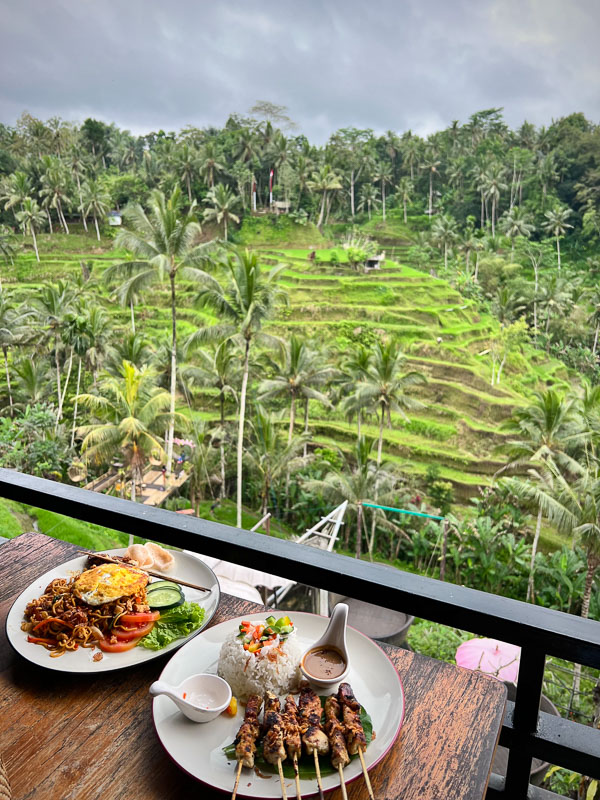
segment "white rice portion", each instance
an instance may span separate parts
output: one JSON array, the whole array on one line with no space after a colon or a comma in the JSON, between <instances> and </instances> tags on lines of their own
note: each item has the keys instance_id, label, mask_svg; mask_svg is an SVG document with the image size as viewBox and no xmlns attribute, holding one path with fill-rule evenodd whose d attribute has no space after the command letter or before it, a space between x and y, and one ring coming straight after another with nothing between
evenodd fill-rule
<instances>
[{"instance_id":1,"label":"white rice portion","mask_svg":"<svg viewBox=\"0 0 600 800\"><path fill-rule=\"evenodd\" d=\"M218 675L228 682L231 687L233 695L245 703L251 694L265 695L266 690L280 696L296 690L301 679L300 664L302 650L296 638L296 633L294 629L280 646L282 653L277 652L275 648L266 648L255 654L245 651L236 633L231 633L225 640L221 648L218 666ZM276 654L277 658L273 660L267 656L270 650L275 651L272 656Z\"/></svg>"}]
</instances>

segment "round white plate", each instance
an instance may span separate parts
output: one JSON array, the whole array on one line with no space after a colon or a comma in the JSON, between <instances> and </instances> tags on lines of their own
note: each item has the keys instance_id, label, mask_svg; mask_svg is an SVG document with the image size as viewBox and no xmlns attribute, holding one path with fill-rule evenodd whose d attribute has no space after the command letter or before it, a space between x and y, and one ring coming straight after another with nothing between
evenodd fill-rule
<instances>
[{"instance_id":1,"label":"round white plate","mask_svg":"<svg viewBox=\"0 0 600 800\"><path fill-rule=\"evenodd\" d=\"M170 551L176 559L173 567L163 575L165 579L170 579L170 574L185 581L211 589L210 593L182 586L186 600L198 603L206 612L201 628L184 638L176 640L161 650L150 650L139 646L121 653L104 653L101 661L93 661L92 657L99 649L82 648L53 658L45 647L27 642L27 633L21 630L21 623L25 621L24 612L27 603L43 594L45 589L52 580L61 577L67 578L85 569L87 556L75 558L45 573L23 591L15 601L7 615L6 628L8 640L17 652L32 663L57 671L75 673L92 673L116 670L152 660L178 648L195 636L210 622L219 604L220 592L218 580L212 570L200 560L184 552ZM106 551L108 555L123 555L125 548Z\"/></svg>"},{"instance_id":2,"label":"round white plate","mask_svg":"<svg viewBox=\"0 0 600 800\"><path fill-rule=\"evenodd\" d=\"M227 760L222 748L232 743L243 720L244 708L240 703L235 719L222 715L209 723L199 724L189 721L165 695L153 699L153 715L156 732L164 748L177 765L191 776L230 795L235 781L236 762ZM376 737L369 745L365 754L367 769L373 766L385 756L398 736L404 717L404 693L400 678L392 663L381 649L366 636L352 628L347 629L347 643L350 660L350 670L347 680L351 685L357 698L371 717ZM245 616L211 627L179 650L165 666L160 679L176 685L192 674L206 672L216 673L221 644L229 633L237 632L241 619L260 620L271 614L278 616L289 614L297 629L298 640L303 650L320 638L329 623L327 618L302 612L272 611ZM254 770L242 769L237 796L257 798L281 798L281 786L277 775L260 777ZM343 770L346 783L362 776L360 761L356 758ZM300 779L301 793L304 798L319 793L315 781ZM338 773L322 777L323 789L327 791L340 785ZM288 797L296 797L294 779L285 779Z\"/></svg>"}]
</instances>

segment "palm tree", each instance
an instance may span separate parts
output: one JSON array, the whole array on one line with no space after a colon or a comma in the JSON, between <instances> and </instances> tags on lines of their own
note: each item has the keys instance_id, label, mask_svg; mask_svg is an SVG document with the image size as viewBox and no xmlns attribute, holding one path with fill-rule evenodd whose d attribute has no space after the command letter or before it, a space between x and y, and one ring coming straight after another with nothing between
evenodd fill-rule
<instances>
[{"instance_id":1,"label":"palm tree","mask_svg":"<svg viewBox=\"0 0 600 800\"><path fill-rule=\"evenodd\" d=\"M501 192L507 190L508 186L502 181L506 173L505 168L495 164L490 170L484 178L484 195L486 199L491 199L492 203L491 212L491 216L492 236L495 236L495 225Z\"/></svg>"},{"instance_id":2,"label":"palm tree","mask_svg":"<svg viewBox=\"0 0 600 800\"><path fill-rule=\"evenodd\" d=\"M561 267L560 237L564 235L568 228L573 228L573 225L569 224L566 220L572 213L571 209L563 207L558 207L551 211L545 212L545 216L548 220L542 226L547 232L555 236L557 252L558 269L560 273Z\"/></svg>"},{"instance_id":3,"label":"palm tree","mask_svg":"<svg viewBox=\"0 0 600 800\"><path fill-rule=\"evenodd\" d=\"M232 222L239 223L240 219L233 211L239 203L239 197L235 196L231 190L222 184L218 184L210 189L203 202L211 207L205 209L203 213L203 217L205 221L210 222L214 221L218 224L223 224L224 230L224 239L227 243L228 237L228 223Z\"/></svg>"},{"instance_id":4,"label":"palm tree","mask_svg":"<svg viewBox=\"0 0 600 800\"><path fill-rule=\"evenodd\" d=\"M180 179L185 185L187 190L189 204L193 203L192 202L191 184L198 167L198 156L194 149L187 143L183 143L177 155L177 162Z\"/></svg>"},{"instance_id":5,"label":"palm tree","mask_svg":"<svg viewBox=\"0 0 600 800\"><path fill-rule=\"evenodd\" d=\"M24 306L17 307L11 296L4 291L0 289L0 346L3 354L9 404L9 415L13 417L13 401L9 368L8 363L8 352L10 348L22 342L28 331L28 327L25 323L28 317L34 312Z\"/></svg>"},{"instance_id":6,"label":"palm tree","mask_svg":"<svg viewBox=\"0 0 600 800\"><path fill-rule=\"evenodd\" d=\"M341 366L341 374L342 378L341 387L342 393L348 397L351 395L353 399L347 399L344 405L346 409L352 414L356 411L357 421L357 438L361 438L361 425L362 409L361 405L356 402L356 393L362 381L366 379L371 362L371 351L358 342L355 346L342 361Z\"/></svg>"},{"instance_id":7,"label":"palm tree","mask_svg":"<svg viewBox=\"0 0 600 800\"><path fill-rule=\"evenodd\" d=\"M300 455L304 440L304 436L295 436L285 444L281 434L276 415L265 411L261 406L257 405L252 427L253 437L250 445L245 452L245 458L252 470L252 474L260 479L261 515L267 514L270 494L273 485L285 478L286 482L290 472L302 466L305 461Z\"/></svg>"},{"instance_id":8,"label":"palm tree","mask_svg":"<svg viewBox=\"0 0 600 800\"><path fill-rule=\"evenodd\" d=\"M375 440L360 436L355 445L351 458L346 458L342 468L332 468L322 480L309 480L304 485L306 491L320 495L326 500L336 504L347 501L347 514L356 516L355 557L361 559L364 524L364 502L375 503L378 495L383 500L392 499L392 492L399 480L393 469L387 465L379 466L370 458ZM376 509L377 520L385 527L392 528L397 532L397 528L389 523L382 511ZM348 549L350 529L348 525L345 530L344 547ZM368 541L369 552L373 553L374 539Z\"/></svg>"},{"instance_id":9,"label":"palm tree","mask_svg":"<svg viewBox=\"0 0 600 800\"><path fill-rule=\"evenodd\" d=\"M332 192L339 191L342 187L341 178L328 163L317 170L313 172L311 180L307 182L307 186L310 191L321 193L322 198L317 227L321 229L327 205L328 197Z\"/></svg>"},{"instance_id":10,"label":"palm tree","mask_svg":"<svg viewBox=\"0 0 600 800\"><path fill-rule=\"evenodd\" d=\"M90 179L83 186L85 210L83 214L93 216L98 241L100 241L100 235L98 223L98 219L104 218L108 211L110 203L110 197L107 192L103 190L98 181Z\"/></svg>"},{"instance_id":11,"label":"palm tree","mask_svg":"<svg viewBox=\"0 0 600 800\"><path fill-rule=\"evenodd\" d=\"M428 173L429 179L429 189L428 212L430 218L433 213L433 178L435 175L439 175L438 168L441 164L441 161L437 159L437 157L432 147L429 147L424 161L420 166L420 168ZM413 177L411 172L411 179Z\"/></svg>"},{"instance_id":12,"label":"palm tree","mask_svg":"<svg viewBox=\"0 0 600 800\"><path fill-rule=\"evenodd\" d=\"M285 344L278 373L274 378L263 380L259 386L259 401L276 397L285 396L289 397L290 407L288 438L288 445L290 445L293 437L296 411L296 401L302 397L306 399L314 399L330 407L332 405L326 396L313 387L322 384L333 372L332 368L325 372L315 373L313 363L314 353L305 342L292 334L290 341Z\"/></svg>"},{"instance_id":13,"label":"palm tree","mask_svg":"<svg viewBox=\"0 0 600 800\"><path fill-rule=\"evenodd\" d=\"M30 180L26 173L18 170L7 177L2 187L2 197L5 202L4 209L20 207L22 210L25 199L30 198L32 194L32 189Z\"/></svg>"},{"instance_id":14,"label":"palm tree","mask_svg":"<svg viewBox=\"0 0 600 800\"><path fill-rule=\"evenodd\" d=\"M369 220L371 219L371 213L372 207L376 207L380 202L376 188L372 184L366 183L361 188L360 198L357 210L362 211L367 207Z\"/></svg>"},{"instance_id":15,"label":"palm tree","mask_svg":"<svg viewBox=\"0 0 600 800\"><path fill-rule=\"evenodd\" d=\"M538 300L540 306L545 309L546 317L546 322L545 331L548 335L551 318L556 315L560 316L568 306L571 300L571 296L570 285L565 279L554 273L546 282L540 285Z\"/></svg>"},{"instance_id":16,"label":"palm tree","mask_svg":"<svg viewBox=\"0 0 600 800\"><path fill-rule=\"evenodd\" d=\"M506 211L502 217L500 222L500 226L503 233L511 239L511 261L514 257L514 246L516 237L521 236L528 239L535 230L535 226L530 221L530 215L522 211L518 206L514 206Z\"/></svg>"},{"instance_id":17,"label":"palm tree","mask_svg":"<svg viewBox=\"0 0 600 800\"><path fill-rule=\"evenodd\" d=\"M219 161L220 155L214 142L209 140L203 147L200 158L200 171L202 175L211 189L214 185L214 181L215 173L223 172L225 169L224 165Z\"/></svg>"},{"instance_id":18,"label":"palm tree","mask_svg":"<svg viewBox=\"0 0 600 800\"><path fill-rule=\"evenodd\" d=\"M17 220L23 229L24 233L29 232L32 238L37 261L39 264L40 260L36 235L36 228L40 228L44 222L45 218L36 201L29 198L25 198L22 204L22 210L16 213Z\"/></svg>"},{"instance_id":19,"label":"palm tree","mask_svg":"<svg viewBox=\"0 0 600 800\"><path fill-rule=\"evenodd\" d=\"M590 291L588 295L588 300L592 307L592 312L588 317L587 321L595 328L594 338L592 351L594 355L596 354L600 327L600 286L596 285Z\"/></svg>"},{"instance_id":20,"label":"palm tree","mask_svg":"<svg viewBox=\"0 0 600 800\"><path fill-rule=\"evenodd\" d=\"M381 191L382 209L383 221L386 221L386 201L385 186L390 184L392 181L392 174L390 165L385 163L381 163L377 166L373 181L375 182L379 182L381 186Z\"/></svg>"},{"instance_id":21,"label":"palm tree","mask_svg":"<svg viewBox=\"0 0 600 800\"><path fill-rule=\"evenodd\" d=\"M149 341L140 333L129 333L119 340L118 338L108 352L105 368L108 372L114 376L119 375L124 360L130 362L139 369L148 364L152 361L154 350Z\"/></svg>"},{"instance_id":22,"label":"palm tree","mask_svg":"<svg viewBox=\"0 0 600 800\"><path fill-rule=\"evenodd\" d=\"M407 204L410 203L412 195L414 191L414 186L411 180L406 176L401 178L396 188L402 200L404 216L404 223L407 224Z\"/></svg>"},{"instance_id":23,"label":"palm tree","mask_svg":"<svg viewBox=\"0 0 600 800\"><path fill-rule=\"evenodd\" d=\"M16 241L13 232L9 226L0 224L0 258L7 264L14 264L14 257L17 251ZM1 276L0 278L0 291L2 287Z\"/></svg>"},{"instance_id":24,"label":"palm tree","mask_svg":"<svg viewBox=\"0 0 600 800\"><path fill-rule=\"evenodd\" d=\"M181 192L177 187L167 199L162 192L155 190L150 194L148 215L139 204L129 206L125 212L125 218L131 229L121 229L116 239L116 245L132 252L137 259L114 265L105 271L105 277L109 281L115 278L128 278L126 292L138 292L155 282L168 278L170 287L172 327L171 348L171 422L169 426L167 449L167 476L171 473L172 466L177 367L177 321L176 282L179 274L193 279L198 271L191 266L206 257L208 250L194 245L201 231L194 214L196 205L194 200L187 214L181 211Z\"/></svg>"},{"instance_id":25,"label":"palm tree","mask_svg":"<svg viewBox=\"0 0 600 800\"><path fill-rule=\"evenodd\" d=\"M498 448L498 452L506 453L511 460L504 469L512 470L525 466L529 467L531 480L526 482L529 487L525 490L519 484L523 482L518 478L510 479L507 483L519 492L532 491L531 487L547 485L548 477L545 465L551 460L559 464L566 469L573 464L568 452L575 444L580 427L577 407L574 399L562 398L553 390L535 394L534 402L530 405L517 410L512 417L501 425L501 429L511 437ZM533 543L527 594L527 601L533 597L535 561L541 528L543 505L538 502L538 513Z\"/></svg>"},{"instance_id":26,"label":"palm tree","mask_svg":"<svg viewBox=\"0 0 600 800\"><path fill-rule=\"evenodd\" d=\"M221 477L220 498L226 498L226 474L225 442L226 438L225 405L228 395L237 400L237 393L233 387L239 383L239 354L236 350L234 343L231 339L226 339L210 350L203 348L198 350L196 355L200 358L200 363L194 377L201 385L218 390L220 416L219 414L220 428L218 432L220 453L220 469ZM187 345L194 346L193 334L192 339Z\"/></svg>"},{"instance_id":27,"label":"palm tree","mask_svg":"<svg viewBox=\"0 0 600 800\"><path fill-rule=\"evenodd\" d=\"M261 332L263 322L273 316L278 303L287 299L287 294L277 284L278 277L285 265L276 266L266 276L262 273L258 253L235 249L228 253L224 266L229 275L228 284L224 286L211 275L198 272L198 280L204 285L198 296L199 306L213 309L224 321L198 331L189 338L193 341L202 341L232 338L243 347L244 355L242 382L240 394L237 454L237 526L242 527L242 472L243 444L247 389L251 346L254 341L261 341L272 347L278 340Z\"/></svg>"},{"instance_id":28,"label":"palm tree","mask_svg":"<svg viewBox=\"0 0 600 800\"><path fill-rule=\"evenodd\" d=\"M48 157L43 160L46 166L46 170L42 177L42 188L39 195L48 199L49 206L55 208L60 222L66 234L69 234L69 229L64 215L63 204L66 206L70 204L70 177L59 161L54 158Z\"/></svg>"},{"instance_id":29,"label":"palm tree","mask_svg":"<svg viewBox=\"0 0 600 800\"><path fill-rule=\"evenodd\" d=\"M445 214L436 218L433 222L431 232L433 241L443 248L444 256L444 265L447 270L448 264L448 250L456 240L458 238L458 234L456 222L450 215Z\"/></svg>"},{"instance_id":30,"label":"palm tree","mask_svg":"<svg viewBox=\"0 0 600 800\"><path fill-rule=\"evenodd\" d=\"M381 465L382 455L383 429L386 419L390 430L392 427L391 412L399 413L404 419L409 420L404 410L415 410L423 408L423 404L410 395L412 387L425 384L427 379L420 373L415 371L402 374L406 358L402 352L397 341L391 340L387 343L378 342L375 346L370 364L365 377L358 387L356 402L360 407L370 407L379 411L379 433L377 455L377 464Z\"/></svg>"},{"instance_id":31,"label":"palm tree","mask_svg":"<svg viewBox=\"0 0 600 800\"><path fill-rule=\"evenodd\" d=\"M403 137L401 144L401 150L403 161L410 169L410 178L411 182L414 182L414 167L419 157L420 145L418 138L414 137L410 131Z\"/></svg>"},{"instance_id":32,"label":"palm tree","mask_svg":"<svg viewBox=\"0 0 600 800\"><path fill-rule=\"evenodd\" d=\"M166 425L170 423L171 415L168 411L170 403L169 393L156 387L152 371L147 366L140 370L124 360L120 377L109 376L99 384L99 394L82 394L78 396L79 402L100 420L80 427L77 433L83 438L81 451L87 459L96 459L106 462L113 458L115 454L124 451L131 470L132 478L131 500L136 500L138 485L141 481L148 456L153 452L163 456L162 436Z\"/></svg>"},{"instance_id":33,"label":"palm tree","mask_svg":"<svg viewBox=\"0 0 600 800\"><path fill-rule=\"evenodd\" d=\"M15 363L15 406L24 407L45 401L52 390L50 367L45 358L28 356Z\"/></svg>"},{"instance_id":34,"label":"palm tree","mask_svg":"<svg viewBox=\"0 0 600 800\"><path fill-rule=\"evenodd\" d=\"M77 146L73 146L70 151L68 162L72 174L75 178L77 186L80 204L79 208L85 232L88 232L86 215L84 212L84 204L83 200L81 178L85 176L85 163L81 151Z\"/></svg>"}]
</instances>

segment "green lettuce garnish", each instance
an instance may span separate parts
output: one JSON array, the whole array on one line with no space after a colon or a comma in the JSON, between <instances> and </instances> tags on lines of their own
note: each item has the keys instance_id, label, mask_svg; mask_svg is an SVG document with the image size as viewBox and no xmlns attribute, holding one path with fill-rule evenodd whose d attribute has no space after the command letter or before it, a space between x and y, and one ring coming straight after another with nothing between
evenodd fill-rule
<instances>
[{"instance_id":1,"label":"green lettuce garnish","mask_svg":"<svg viewBox=\"0 0 600 800\"><path fill-rule=\"evenodd\" d=\"M139 641L139 645L152 650L162 649L177 639L185 637L201 626L205 615L205 610L196 603L190 602L184 602L183 604L161 614L160 619L156 622L152 631Z\"/></svg>"}]
</instances>

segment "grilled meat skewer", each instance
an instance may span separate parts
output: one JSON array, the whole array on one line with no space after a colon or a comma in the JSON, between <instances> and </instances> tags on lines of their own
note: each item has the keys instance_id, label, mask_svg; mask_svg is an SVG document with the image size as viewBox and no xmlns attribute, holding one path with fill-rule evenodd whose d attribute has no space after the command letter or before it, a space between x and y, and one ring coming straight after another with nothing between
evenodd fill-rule
<instances>
[{"instance_id":1,"label":"grilled meat skewer","mask_svg":"<svg viewBox=\"0 0 600 800\"><path fill-rule=\"evenodd\" d=\"M285 700L285 707L282 716L284 739L288 756L293 760L297 799L301 800L300 783L298 765L298 758L301 753L302 744L298 719L298 711L293 695L288 695Z\"/></svg>"},{"instance_id":2,"label":"grilled meat skewer","mask_svg":"<svg viewBox=\"0 0 600 800\"><path fill-rule=\"evenodd\" d=\"M307 682L303 682L300 687L300 695L298 707L299 724L302 740L309 755L315 751L320 755L327 754L329 750L329 744L326 735L320 726L323 712L320 699L310 687Z\"/></svg>"},{"instance_id":3,"label":"grilled meat skewer","mask_svg":"<svg viewBox=\"0 0 600 800\"><path fill-rule=\"evenodd\" d=\"M329 741L332 765L336 768L341 765L343 769L350 761L344 735L345 728L340 721L340 717L341 707L335 695L328 697L325 703L325 715L326 719L325 728Z\"/></svg>"},{"instance_id":4,"label":"grilled meat skewer","mask_svg":"<svg viewBox=\"0 0 600 800\"><path fill-rule=\"evenodd\" d=\"M351 686L347 683L341 683L338 692L338 700L343 710L343 719L345 731L345 737L348 753L351 755L358 754L361 762L362 769L370 800L375 800L364 757L367 745L363 727L359 717L360 705L353 694Z\"/></svg>"},{"instance_id":5,"label":"grilled meat skewer","mask_svg":"<svg viewBox=\"0 0 600 800\"><path fill-rule=\"evenodd\" d=\"M258 721L258 717L262 704L262 700L260 696L256 695L251 695L248 700L246 707L244 721L239 730L235 740L235 750L236 758L244 767L253 768L256 749L256 742L260 733L260 726Z\"/></svg>"},{"instance_id":6,"label":"grilled meat skewer","mask_svg":"<svg viewBox=\"0 0 600 800\"><path fill-rule=\"evenodd\" d=\"M264 724L265 734L263 742L263 753L265 760L269 763L274 764L286 758L286 753L283 740L283 730L279 699L271 692L265 693L264 710Z\"/></svg>"}]
</instances>

